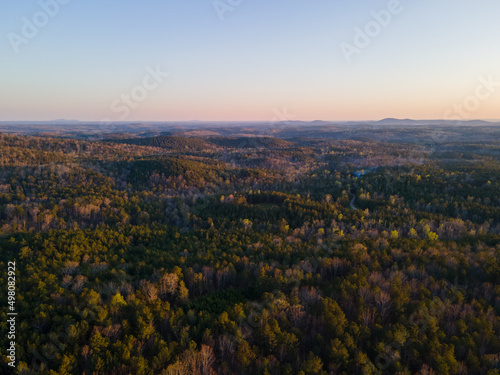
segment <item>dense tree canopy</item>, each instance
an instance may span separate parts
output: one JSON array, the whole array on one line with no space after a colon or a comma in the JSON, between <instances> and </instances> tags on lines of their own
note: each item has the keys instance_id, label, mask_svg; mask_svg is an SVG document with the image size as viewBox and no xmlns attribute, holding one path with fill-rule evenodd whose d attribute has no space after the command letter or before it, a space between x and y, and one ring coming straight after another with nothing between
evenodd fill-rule
<instances>
[{"instance_id":1,"label":"dense tree canopy","mask_svg":"<svg viewBox=\"0 0 500 375\"><path fill-rule=\"evenodd\" d=\"M447 143L432 153L411 143L291 138L286 140L232 137L185 137L129 138L106 141L0 135L0 268L6 271L9 260L17 263L18 374L277 374L500 374L500 144L491 142L480 147L472 142ZM1 330L7 330L6 299L2 299ZM7 279L2 270L1 295L7 296ZM6 335L0 336L1 348L9 347ZM8 363L4 349L1 366Z\"/></svg>"}]
</instances>

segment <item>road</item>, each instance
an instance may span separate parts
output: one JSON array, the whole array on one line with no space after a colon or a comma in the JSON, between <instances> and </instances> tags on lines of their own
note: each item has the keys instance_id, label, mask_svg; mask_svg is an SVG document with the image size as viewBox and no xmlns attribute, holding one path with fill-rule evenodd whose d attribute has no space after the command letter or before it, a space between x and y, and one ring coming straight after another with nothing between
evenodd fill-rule
<instances>
[{"instance_id":1,"label":"road","mask_svg":"<svg viewBox=\"0 0 500 375\"><path fill-rule=\"evenodd\" d=\"M355 202L356 196L352 193L350 193L353 197L350 203L351 208L354 210L358 210L354 205L354 200Z\"/></svg>"}]
</instances>

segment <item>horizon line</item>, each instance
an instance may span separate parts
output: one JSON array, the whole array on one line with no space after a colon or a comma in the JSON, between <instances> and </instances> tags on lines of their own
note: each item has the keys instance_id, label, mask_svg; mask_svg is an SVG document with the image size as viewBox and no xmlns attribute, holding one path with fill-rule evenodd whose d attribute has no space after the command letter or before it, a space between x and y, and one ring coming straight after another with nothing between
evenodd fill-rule
<instances>
[{"instance_id":1,"label":"horizon line","mask_svg":"<svg viewBox=\"0 0 500 375\"><path fill-rule=\"evenodd\" d=\"M403 118L394 118L389 117L380 119L350 120L324 120L320 119L312 120L302 120L298 119L288 120L223 120L141 120L119 121L80 120L76 119L63 119L41 120L0 120L0 124L11 123L61 123L77 123L100 124L104 123L109 124L157 123L288 123L301 122L308 123L321 122L340 123L363 122L401 121L431 121L450 122L461 123L478 121L489 122L500 122L500 119L483 119L479 118L469 119L435 119L429 118L425 119Z\"/></svg>"}]
</instances>

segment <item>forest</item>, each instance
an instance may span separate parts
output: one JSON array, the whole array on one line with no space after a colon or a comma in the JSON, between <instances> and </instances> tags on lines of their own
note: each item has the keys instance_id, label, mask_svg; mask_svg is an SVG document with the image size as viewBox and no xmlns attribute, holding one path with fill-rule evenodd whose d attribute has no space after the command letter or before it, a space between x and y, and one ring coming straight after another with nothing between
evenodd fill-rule
<instances>
[{"instance_id":1,"label":"forest","mask_svg":"<svg viewBox=\"0 0 500 375\"><path fill-rule=\"evenodd\" d=\"M200 375L259 374L286 375L375 374L420 375L500 375L500 137L497 128L443 129L428 138L429 127L354 131L343 129L302 129L290 127L263 133L251 128L212 129L194 134L189 131L96 134L66 133L14 134L0 133L0 340L2 373L55 375L74 374ZM16 263L16 369L8 367L8 262Z\"/></svg>"}]
</instances>

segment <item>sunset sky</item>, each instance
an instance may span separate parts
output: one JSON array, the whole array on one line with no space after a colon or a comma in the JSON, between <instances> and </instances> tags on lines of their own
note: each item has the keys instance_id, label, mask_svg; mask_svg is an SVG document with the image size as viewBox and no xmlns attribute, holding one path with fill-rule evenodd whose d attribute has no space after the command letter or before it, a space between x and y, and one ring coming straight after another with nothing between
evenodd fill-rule
<instances>
[{"instance_id":1,"label":"sunset sky","mask_svg":"<svg viewBox=\"0 0 500 375\"><path fill-rule=\"evenodd\" d=\"M186 120L269 121L279 112L297 120L376 120L387 117L426 119L454 118L473 119L500 119L500 3L496 0L420 0L383 1L295 0L190 0L105 0L43 0L39 1L0 1L0 121L71 119L87 121L182 121Z\"/></svg>"}]
</instances>

